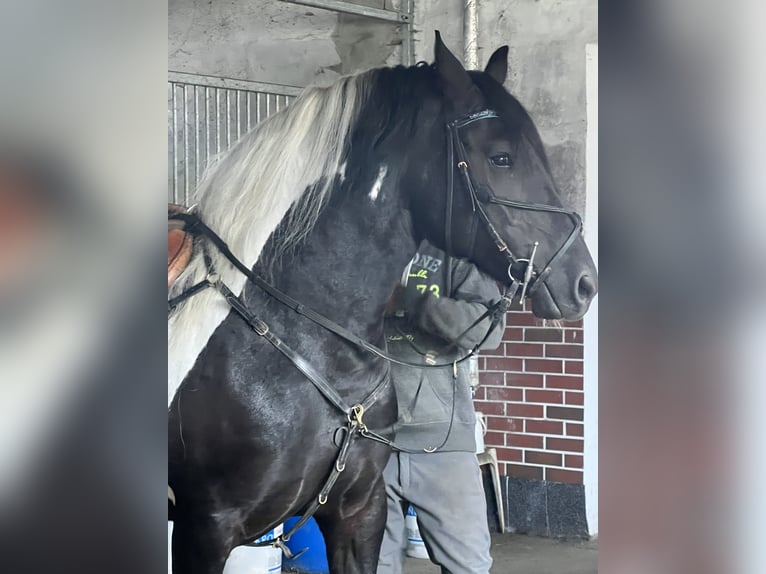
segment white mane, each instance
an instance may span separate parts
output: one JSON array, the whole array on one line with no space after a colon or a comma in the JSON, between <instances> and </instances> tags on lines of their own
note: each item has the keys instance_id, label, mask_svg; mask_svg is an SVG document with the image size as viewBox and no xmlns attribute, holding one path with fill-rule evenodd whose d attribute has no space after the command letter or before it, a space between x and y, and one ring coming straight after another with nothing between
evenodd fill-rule
<instances>
[{"instance_id":1,"label":"white mane","mask_svg":"<svg viewBox=\"0 0 766 574\"><path fill-rule=\"evenodd\" d=\"M328 88L308 88L284 110L260 123L209 167L195 195L199 217L225 240L235 255L250 268L256 263L267 240L293 206L282 240L286 243L294 243L307 233L315 223L322 206L329 196L335 176L340 173L346 141L365 97L368 75L346 76ZM168 321L168 407L180 385L213 332L229 312L229 307L218 292L209 288L183 302ZM214 268L232 291L239 294L245 286L245 277L215 250L211 250ZM203 257L198 253L177 282L170 295L177 295L187 287L203 279L207 273Z\"/></svg>"}]
</instances>

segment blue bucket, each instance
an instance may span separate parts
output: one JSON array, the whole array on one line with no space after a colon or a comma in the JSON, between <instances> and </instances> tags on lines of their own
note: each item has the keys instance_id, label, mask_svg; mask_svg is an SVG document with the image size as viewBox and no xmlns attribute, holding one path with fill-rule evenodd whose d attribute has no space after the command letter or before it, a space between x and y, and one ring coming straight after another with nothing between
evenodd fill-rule
<instances>
[{"instance_id":1,"label":"blue bucket","mask_svg":"<svg viewBox=\"0 0 766 574\"><path fill-rule=\"evenodd\" d=\"M290 540L286 543L291 552L298 553L306 548L305 552L293 560L283 559L283 569L289 572L297 572L301 574L329 574L329 568L327 560L326 549L323 537L315 520L311 518L297 531L291 536ZM284 522L284 532L288 532L301 517L291 517Z\"/></svg>"}]
</instances>

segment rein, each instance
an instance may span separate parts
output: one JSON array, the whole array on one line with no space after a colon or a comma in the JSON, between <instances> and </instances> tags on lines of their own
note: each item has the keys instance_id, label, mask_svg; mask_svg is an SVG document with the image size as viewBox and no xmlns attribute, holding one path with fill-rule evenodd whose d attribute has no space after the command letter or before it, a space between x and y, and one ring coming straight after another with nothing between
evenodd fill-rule
<instances>
[{"instance_id":1,"label":"rein","mask_svg":"<svg viewBox=\"0 0 766 574\"><path fill-rule=\"evenodd\" d=\"M458 339L488 317L492 318L491 325L483 339L469 352L457 360L444 363L439 363L426 359L426 365L402 360L356 335L347 329L301 303L272 285L252 271L235 256L223 239L196 215L191 213L171 214L168 218L182 220L187 224L187 231L195 235L202 235L208 238L214 245L229 261L254 284L270 296L295 312L359 348L391 363L403 366L418 368L442 368L467 361L485 343L498 324L501 313L505 311L510 304L510 300L502 298L489 307L486 312L462 333ZM168 310L169 314L184 300L208 287L214 287L221 291L221 285L228 291L212 268L212 265L208 257L207 262L209 273L205 279L187 289L182 293L168 301ZM247 311L240 299L232 294L229 298L224 294L230 304L235 300ZM268 329L268 325L261 321L261 328ZM236 307L237 313L242 314ZM448 348L454 346L453 342Z\"/></svg>"}]
</instances>

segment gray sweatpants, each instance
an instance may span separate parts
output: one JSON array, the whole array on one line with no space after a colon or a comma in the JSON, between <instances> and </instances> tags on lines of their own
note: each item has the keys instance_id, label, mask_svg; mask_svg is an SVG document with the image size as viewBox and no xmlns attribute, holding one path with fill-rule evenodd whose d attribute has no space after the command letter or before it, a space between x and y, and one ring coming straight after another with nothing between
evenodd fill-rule
<instances>
[{"instance_id":1,"label":"gray sweatpants","mask_svg":"<svg viewBox=\"0 0 766 574\"><path fill-rule=\"evenodd\" d=\"M376 574L401 574L406 545L404 504L411 503L417 514L420 532L433 562L439 565L443 574L488 574L491 566L490 542L483 485L476 455L469 452L442 452L417 454L393 453L384 471L388 504L388 517Z\"/></svg>"}]
</instances>

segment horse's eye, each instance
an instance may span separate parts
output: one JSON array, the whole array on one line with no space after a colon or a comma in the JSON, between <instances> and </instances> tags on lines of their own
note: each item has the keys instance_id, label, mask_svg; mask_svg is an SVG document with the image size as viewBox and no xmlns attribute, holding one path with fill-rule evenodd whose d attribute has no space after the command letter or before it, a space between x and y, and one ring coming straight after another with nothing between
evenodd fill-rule
<instances>
[{"instance_id":1,"label":"horse's eye","mask_svg":"<svg viewBox=\"0 0 766 574\"><path fill-rule=\"evenodd\" d=\"M491 157L491 161L494 166L499 167L510 167L512 164L512 162L509 154L505 153L502 153Z\"/></svg>"}]
</instances>

